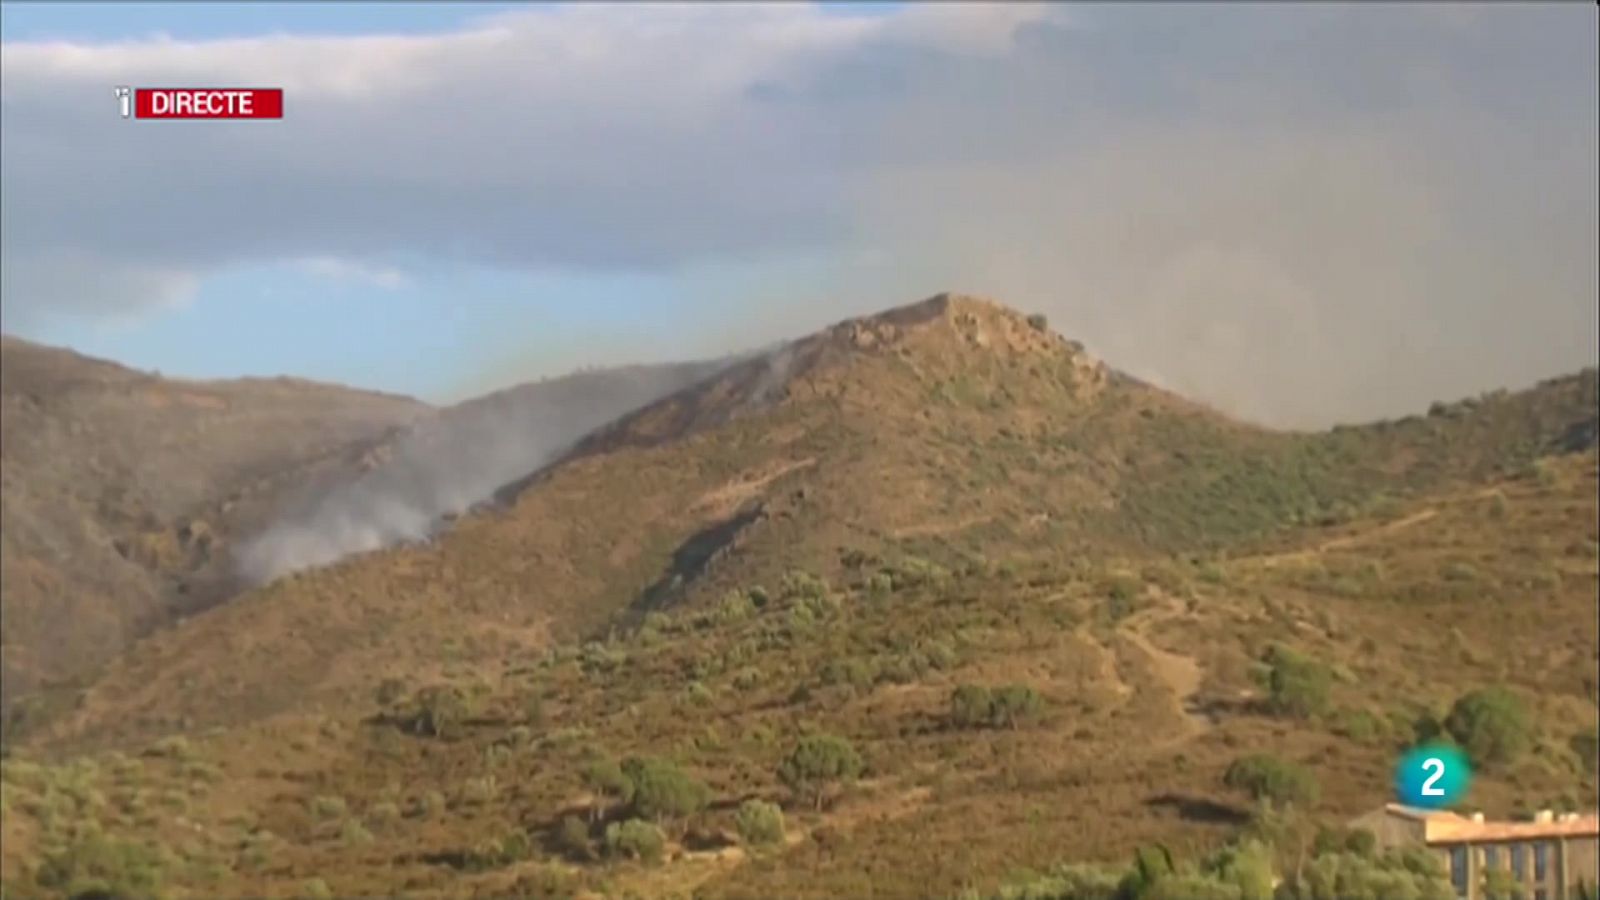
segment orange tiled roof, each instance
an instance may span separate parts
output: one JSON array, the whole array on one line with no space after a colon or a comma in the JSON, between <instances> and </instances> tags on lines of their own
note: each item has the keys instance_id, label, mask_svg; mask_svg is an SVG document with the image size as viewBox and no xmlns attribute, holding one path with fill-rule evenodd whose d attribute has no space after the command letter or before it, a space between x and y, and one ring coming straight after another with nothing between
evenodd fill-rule
<instances>
[{"instance_id":1,"label":"orange tiled roof","mask_svg":"<svg viewBox=\"0 0 1600 900\"><path fill-rule=\"evenodd\" d=\"M1558 817L1543 821L1478 821L1452 812L1424 810L1390 803L1386 808L1388 812L1422 822L1424 826L1424 841L1428 843L1445 843L1516 840L1561 837L1600 836L1600 815L1591 814L1562 818Z\"/></svg>"}]
</instances>

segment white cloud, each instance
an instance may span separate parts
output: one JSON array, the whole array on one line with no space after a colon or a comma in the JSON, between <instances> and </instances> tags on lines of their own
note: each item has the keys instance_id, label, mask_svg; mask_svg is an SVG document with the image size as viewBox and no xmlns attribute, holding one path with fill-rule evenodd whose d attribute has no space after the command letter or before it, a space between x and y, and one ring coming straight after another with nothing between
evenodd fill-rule
<instances>
[{"instance_id":1,"label":"white cloud","mask_svg":"<svg viewBox=\"0 0 1600 900\"><path fill-rule=\"evenodd\" d=\"M292 261L325 275L399 285L401 276L361 261L399 258L540 270L674 272L741 323L737 337L773 337L762 330L879 306L949 286L981 291L1044 310L1121 364L1251 415L1298 422L1378 412L1593 361L1595 347L1597 62L1592 10L1574 6L1073 6L917 4L877 17L832 16L811 5L585 4L494 16L457 33L427 36L273 37L207 42L150 39L102 45L7 44L0 60L0 233L7 318L69 308L96 315L176 300L202 276L228 266ZM287 90L282 122L152 123L117 119L111 84L274 84ZM738 271L720 282L694 273Z\"/></svg>"}]
</instances>

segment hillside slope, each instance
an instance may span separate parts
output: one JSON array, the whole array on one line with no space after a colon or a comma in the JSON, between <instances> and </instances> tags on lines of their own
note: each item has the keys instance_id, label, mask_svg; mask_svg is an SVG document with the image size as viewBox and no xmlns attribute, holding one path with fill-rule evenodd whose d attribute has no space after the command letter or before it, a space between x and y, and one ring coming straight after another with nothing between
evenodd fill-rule
<instances>
[{"instance_id":1,"label":"hillside slope","mask_svg":"<svg viewBox=\"0 0 1600 900\"><path fill-rule=\"evenodd\" d=\"M527 383L437 410L400 398L287 379L197 383L163 379L64 351L5 337L3 470L6 703L47 683L83 675L137 639L181 616L205 610L270 577L395 543L424 538L444 520L490 497L495 488L541 464L599 425L726 366L718 361L594 370Z\"/></svg>"},{"instance_id":2,"label":"hillside slope","mask_svg":"<svg viewBox=\"0 0 1600 900\"><path fill-rule=\"evenodd\" d=\"M640 629L606 640L509 655L458 644L453 664L418 672L337 714L311 711L151 745L139 753L6 761L3 873L10 897L31 898L91 872L110 885L164 885L182 897L949 897L1064 860L1125 860L1136 847L1159 842L1184 858L1218 845L1249 821L1251 801L1223 784L1228 766L1248 754L1269 753L1314 772L1323 790L1310 812L1333 824L1385 801L1393 758L1466 691L1497 683L1523 698L1531 736L1517 758L1481 767L1472 803L1499 817L1538 804L1600 804L1592 751L1597 709L1600 459L1593 451L1545 458L1521 474L1427 492L1337 525L1296 528L1221 561L1147 555L975 564L951 571L912 556L853 560L831 584L810 573L740 587L705 607L649 616ZM633 812L625 796L598 794L608 759L667 758L708 789L695 815L666 815L666 859L647 865L603 849L605 834ZM803 734L840 735L861 755L861 776L814 804L777 777L782 763ZM1310 716L1278 714L1265 701L1256 662L1279 644L1326 668L1327 697ZM1010 728L960 719L951 694L962 687L1024 686L1040 705ZM753 798L784 805L782 838L772 847L752 848L736 839L736 810ZM440 734L409 725L423 709Z\"/></svg>"},{"instance_id":3,"label":"hillside slope","mask_svg":"<svg viewBox=\"0 0 1600 900\"><path fill-rule=\"evenodd\" d=\"M987 301L942 294L923 303L839 325L694 384L595 433L551 466L506 487L497 506L464 517L429 544L389 548L280 580L149 641L113 666L41 740L87 746L317 709L336 714L365 707L375 686L386 678L427 679L447 670L495 678L500 661L641 620L648 612L698 604L740 584L774 584L791 568L840 579L866 559L915 556L956 570L1000 557L1016 565L1078 559L1214 553L1298 523L1335 522L1392 504L1408 493L1511 473L1557 445L1597 407L1593 370L1523 392L1440 407L1429 417L1320 434L1282 434L1248 426L1116 373L1038 323Z\"/></svg>"},{"instance_id":4,"label":"hillside slope","mask_svg":"<svg viewBox=\"0 0 1600 900\"><path fill-rule=\"evenodd\" d=\"M305 471L362 447L422 415L427 407L410 399L288 379L196 382L167 379L6 336L0 340L0 606L4 621L4 699L9 700L45 681L79 674L127 646L136 636L209 599L191 583L197 573L212 566L228 533L267 511L278 492Z\"/></svg>"}]
</instances>

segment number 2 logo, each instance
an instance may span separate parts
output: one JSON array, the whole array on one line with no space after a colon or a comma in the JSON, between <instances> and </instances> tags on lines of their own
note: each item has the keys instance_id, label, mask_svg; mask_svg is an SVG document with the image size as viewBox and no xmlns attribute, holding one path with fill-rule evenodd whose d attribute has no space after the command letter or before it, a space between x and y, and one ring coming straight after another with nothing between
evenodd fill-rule
<instances>
[{"instance_id":1,"label":"number 2 logo","mask_svg":"<svg viewBox=\"0 0 1600 900\"><path fill-rule=\"evenodd\" d=\"M1445 775L1445 763L1437 757L1430 757L1422 762L1422 769L1432 772L1431 776L1424 781L1421 788L1421 795L1426 796L1443 796L1445 792L1434 785Z\"/></svg>"}]
</instances>

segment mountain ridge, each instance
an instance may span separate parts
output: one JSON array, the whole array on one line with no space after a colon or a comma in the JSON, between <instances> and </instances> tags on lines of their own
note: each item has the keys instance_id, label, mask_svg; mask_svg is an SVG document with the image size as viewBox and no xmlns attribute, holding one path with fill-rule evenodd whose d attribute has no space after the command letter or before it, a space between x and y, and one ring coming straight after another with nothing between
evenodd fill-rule
<instances>
[{"instance_id":1,"label":"mountain ridge","mask_svg":"<svg viewBox=\"0 0 1600 900\"><path fill-rule=\"evenodd\" d=\"M1592 370L1524 392L1411 421L1304 436L1250 426L1112 371L1039 323L988 301L941 295L882 315L844 321L758 359L735 363L603 427L425 544L383 549L265 585L179 631L157 636L113 668L56 736L76 741L120 732L157 734L186 722L233 722L286 711L303 697L337 706L359 701L384 674L435 670L451 654L436 643L444 633L477 642L486 657L533 653L551 640L592 634L654 608L699 602L735 584L774 580L782 564L840 575L839 547L877 556L910 553L954 565L999 551L1024 556L1205 552L1321 516L1347 515L1387 490L1485 477L1531 457L1567 430L1596 385ZM1457 436L1482 434L1481 446L1457 462L1444 455ZM273 678L240 678L250 659L270 667ZM220 657L235 662L219 680Z\"/></svg>"}]
</instances>

